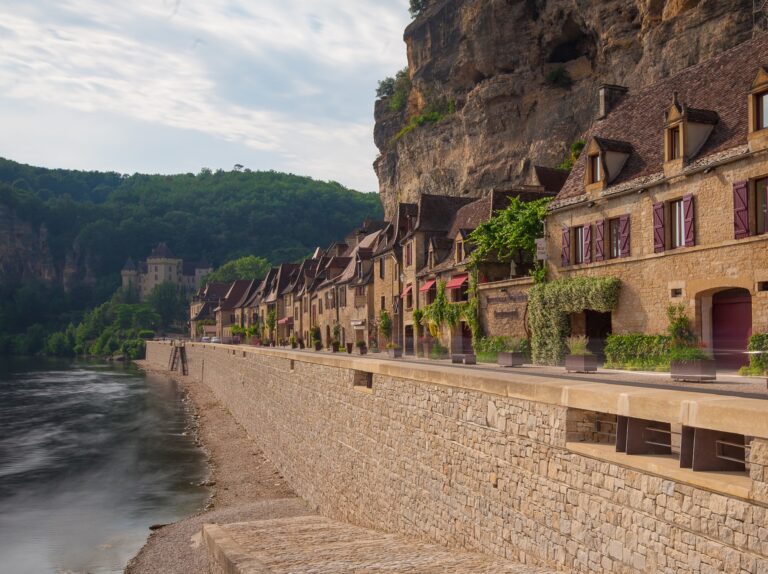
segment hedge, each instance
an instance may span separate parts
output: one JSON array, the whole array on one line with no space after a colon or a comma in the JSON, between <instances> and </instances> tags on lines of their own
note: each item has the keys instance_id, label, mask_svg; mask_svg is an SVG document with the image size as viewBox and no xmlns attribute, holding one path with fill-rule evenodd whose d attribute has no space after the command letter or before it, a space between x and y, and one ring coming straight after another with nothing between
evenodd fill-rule
<instances>
[{"instance_id":1,"label":"hedge","mask_svg":"<svg viewBox=\"0 0 768 574\"><path fill-rule=\"evenodd\" d=\"M748 351L763 351L767 353L763 354L750 354L750 365L740 369L740 374L747 375L764 376L768 371L768 333L756 333L751 336L749 340L748 347Z\"/></svg>"},{"instance_id":2,"label":"hedge","mask_svg":"<svg viewBox=\"0 0 768 574\"><path fill-rule=\"evenodd\" d=\"M601 312L612 312L617 306L620 287L619 279L612 277L575 277L534 285L529 294L529 319L532 337L531 344L533 361L537 364L556 365L561 364L566 353L565 340L570 331L569 314L591 310Z\"/></svg>"},{"instance_id":3,"label":"hedge","mask_svg":"<svg viewBox=\"0 0 768 574\"><path fill-rule=\"evenodd\" d=\"M639 333L620 335L608 335L604 351L606 357L605 368L636 370L669 370L670 359L669 354L671 346L671 337L664 335L650 335Z\"/></svg>"}]
</instances>

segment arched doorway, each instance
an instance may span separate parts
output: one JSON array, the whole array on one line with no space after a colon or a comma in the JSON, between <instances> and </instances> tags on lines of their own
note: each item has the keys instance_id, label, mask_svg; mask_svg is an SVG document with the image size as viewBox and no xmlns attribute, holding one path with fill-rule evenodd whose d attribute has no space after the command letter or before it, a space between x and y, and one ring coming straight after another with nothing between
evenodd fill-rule
<instances>
[{"instance_id":1,"label":"arched doorway","mask_svg":"<svg viewBox=\"0 0 768 574\"><path fill-rule=\"evenodd\" d=\"M715 293L712 299L712 332L713 352L719 368L736 369L749 363L748 356L745 354L752 331L752 313L751 294L747 289L735 288Z\"/></svg>"}]
</instances>

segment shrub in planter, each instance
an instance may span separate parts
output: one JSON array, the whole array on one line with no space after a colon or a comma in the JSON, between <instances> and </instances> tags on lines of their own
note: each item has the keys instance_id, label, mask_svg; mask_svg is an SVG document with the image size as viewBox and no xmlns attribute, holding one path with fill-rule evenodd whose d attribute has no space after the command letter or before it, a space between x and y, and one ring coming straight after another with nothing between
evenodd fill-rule
<instances>
[{"instance_id":1,"label":"shrub in planter","mask_svg":"<svg viewBox=\"0 0 768 574\"><path fill-rule=\"evenodd\" d=\"M334 339L331 343L332 352L336 353L339 352L340 347L340 343L339 341Z\"/></svg>"},{"instance_id":2,"label":"shrub in planter","mask_svg":"<svg viewBox=\"0 0 768 574\"><path fill-rule=\"evenodd\" d=\"M448 358L449 354L448 348L443 346L438 340L433 340L429 354L427 356L432 359L439 360Z\"/></svg>"},{"instance_id":3,"label":"shrub in planter","mask_svg":"<svg viewBox=\"0 0 768 574\"><path fill-rule=\"evenodd\" d=\"M659 371L669 370L669 356L672 340L671 336L661 335L653 335L637 333L618 335L612 334L607 337L604 350L606 358L605 367L615 369Z\"/></svg>"},{"instance_id":4,"label":"shrub in planter","mask_svg":"<svg viewBox=\"0 0 768 574\"><path fill-rule=\"evenodd\" d=\"M387 344L387 351L388 355L392 358L401 358L403 353L402 348L392 343Z\"/></svg>"},{"instance_id":5,"label":"shrub in planter","mask_svg":"<svg viewBox=\"0 0 768 574\"><path fill-rule=\"evenodd\" d=\"M566 339L566 345L570 353L566 356L565 367L567 372L595 372L597 369L597 359L588 349L589 338L585 336L571 336Z\"/></svg>"},{"instance_id":6,"label":"shrub in planter","mask_svg":"<svg viewBox=\"0 0 768 574\"><path fill-rule=\"evenodd\" d=\"M296 349L298 345L298 343L296 337L292 335L289 340L290 341L290 345L292 349Z\"/></svg>"},{"instance_id":7,"label":"shrub in planter","mask_svg":"<svg viewBox=\"0 0 768 574\"><path fill-rule=\"evenodd\" d=\"M313 346L315 351L321 351L322 349L322 343L320 340L316 339L314 339L313 342Z\"/></svg>"},{"instance_id":8,"label":"shrub in planter","mask_svg":"<svg viewBox=\"0 0 768 574\"><path fill-rule=\"evenodd\" d=\"M367 347L366 342L361 340L356 342L356 346L359 354L363 355L367 354Z\"/></svg>"},{"instance_id":9,"label":"shrub in planter","mask_svg":"<svg viewBox=\"0 0 768 574\"><path fill-rule=\"evenodd\" d=\"M755 352L749 355L749 366L740 367L739 374L746 376L765 376L768 371L768 334L764 333L755 333L749 338L748 350Z\"/></svg>"},{"instance_id":10,"label":"shrub in planter","mask_svg":"<svg viewBox=\"0 0 768 574\"><path fill-rule=\"evenodd\" d=\"M354 344L350 342L351 343L346 343L346 349L348 354L351 354L353 350Z\"/></svg>"},{"instance_id":11,"label":"shrub in planter","mask_svg":"<svg viewBox=\"0 0 768 574\"><path fill-rule=\"evenodd\" d=\"M715 361L707 356L702 349L695 347L674 347L670 353L670 369L672 379L676 381L695 381L716 380L716 370Z\"/></svg>"}]
</instances>

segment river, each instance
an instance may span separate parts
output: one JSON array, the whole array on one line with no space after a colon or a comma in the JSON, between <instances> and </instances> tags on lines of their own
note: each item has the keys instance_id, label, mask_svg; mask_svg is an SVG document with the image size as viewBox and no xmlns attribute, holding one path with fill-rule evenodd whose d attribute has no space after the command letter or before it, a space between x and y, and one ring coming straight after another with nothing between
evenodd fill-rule
<instances>
[{"instance_id":1,"label":"river","mask_svg":"<svg viewBox=\"0 0 768 574\"><path fill-rule=\"evenodd\" d=\"M119 573L146 540L149 525L168 523L198 511L204 506L209 492L199 485L208 473L205 456L188 430L190 418L177 383L164 376L145 374L131 367L44 361L8 361L0 357L0 572L18 574L79 573Z\"/></svg>"}]
</instances>

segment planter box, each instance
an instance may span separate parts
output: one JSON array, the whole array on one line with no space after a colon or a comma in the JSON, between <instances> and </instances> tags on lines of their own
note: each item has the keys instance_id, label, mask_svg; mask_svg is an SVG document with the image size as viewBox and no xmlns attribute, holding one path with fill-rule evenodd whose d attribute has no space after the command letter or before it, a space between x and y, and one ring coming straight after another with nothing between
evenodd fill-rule
<instances>
[{"instance_id":1,"label":"planter box","mask_svg":"<svg viewBox=\"0 0 768 574\"><path fill-rule=\"evenodd\" d=\"M357 347L357 350L360 355L366 355L368 351L367 347L363 346L365 347Z\"/></svg>"},{"instance_id":2,"label":"planter box","mask_svg":"<svg viewBox=\"0 0 768 574\"><path fill-rule=\"evenodd\" d=\"M594 355L567 355L565 366L567 372L579 372L583 373L590 372L597 372L597 357Z\"/></svg>"},{"instance_id":3,"label":"planter box","mask_svg":"<svg viewBox=\"0 0 768 574\"><path fill-rule=\"evenodd\" d=\"M688 361L671 361L671 378L675 381L694 381L698 382L705 381L712 381L716 379L716 367L714 359L699 359Z\"/></svg>"},{"instance_id":4,"label":"planter box","mask_svg":"<svg viewBox=\"0 0 768 574\"><path fill-rule=\"evenodd\" d=\"M401 358L403 354L403 350L401 349L395 349L389 348L391 349L387 349L387 353L390 358Z\"/></svg>"},{"instance_id":5,"label":"planter box","mask_svg":"<svg viewBox=\"0 0 768 574\"><path fill-rule=\"evenodd\" d=\"M518 367L524 365L524 356L522 353L514 352L498 352L498 365L505 367Z\"/></svg>"},{"instance_id":6,"label":"planter box","mask_svg":"<svg viewBox=\"0 0 768 574\"><path fill-rule=\"evenodd\" d=\"M321 351L322 349L322 344L321 342L318 342L314 343L314 350L317 351Z\"/></svg>"},{"instance_id":7,"label":"planter box","mask_svg":"<svg viewBox=\"0 0 768 574\"><path fill-rule=\"evenodd\" d=\"M332 343L332 352L336 353L339 352L340 346L340 344L338 343Z\"/></svg>"},{"instance_id":8,"label":"planter box","mask_svg":"<svg viewBox=\"0 0 768 574\"><path fill-rule=\"evenodd\" d=\"M348 354L351 354L353 350L354 346L353 343L347 343L346 346L346 350Z\"/></svg>"}]
</instances>

